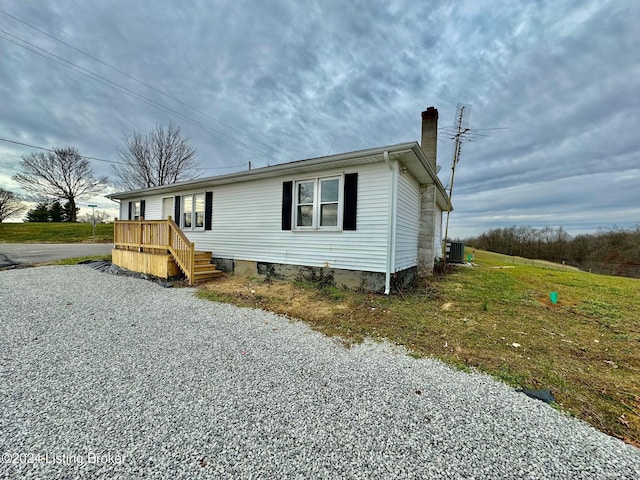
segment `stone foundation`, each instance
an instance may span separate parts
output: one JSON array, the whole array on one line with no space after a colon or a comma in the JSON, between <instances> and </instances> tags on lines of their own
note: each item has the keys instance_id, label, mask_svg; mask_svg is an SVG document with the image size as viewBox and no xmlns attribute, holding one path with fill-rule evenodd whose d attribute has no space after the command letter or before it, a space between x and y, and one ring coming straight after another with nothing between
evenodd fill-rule
<instances>
[{"instance_id":1,"label":"stone foundation","mask_svg":"<svg viewBox=\"0 0 640 480\"><path fill-rule=\"evenodd\" d=\"M324 283L338 287L366 291L383 292L385 285L385 273L377 272L358 271L321 267L316 267L230 259L213 257L213 261L217 266L217 268L227 272L250 276L260 276L282 280L293 280L304 279ZM392 286L404 287L413 281L417 273L417 268L413 267L396 273L392 277Z\"/></svg>"}]
</instances>

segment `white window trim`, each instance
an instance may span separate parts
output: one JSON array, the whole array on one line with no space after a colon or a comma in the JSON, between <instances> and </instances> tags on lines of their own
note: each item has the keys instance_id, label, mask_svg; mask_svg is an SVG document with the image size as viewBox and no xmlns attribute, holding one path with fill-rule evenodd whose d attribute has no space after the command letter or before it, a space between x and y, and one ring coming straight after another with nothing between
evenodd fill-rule
<instances>
[{"instance_id":1,"label":"white window trim","mask_svg":"<svg viewBox=\"0 0 640 480\"><path fill-rule=\"evenodd\" d=\"M344 203L343 195L344 185L344 174L333 175L318 177L307 177L294 180L293 184L292 219L292 230L297 231L342 231ZM338 179L337 226L320 226L321 198L320 186L321 181ZM306 182L314 182L313 217L311 226L298 226L298 184ZM324 202L328 204L334 202Z\"/></svg>"},{"instance_id":2,"label":"white window trim","mask_svg":"<svg viewBox=\"0 0 640 480\"><path fill-rule=\"evenodd\" d=\"M181 196L181 211L180 226L182 230L197 231L204 231L205 229L206 219L204 218L206 214L206 197L205 192L194 192L196 193L186 194ZM200 227L196 225L196 211L195 206L196 204L195 199L197 195L202 195L203 201L203 225ZM188 200L191 204L191 226L185 226L184 218L186 211L185 206Z\"/></svg>"}]
</instances>

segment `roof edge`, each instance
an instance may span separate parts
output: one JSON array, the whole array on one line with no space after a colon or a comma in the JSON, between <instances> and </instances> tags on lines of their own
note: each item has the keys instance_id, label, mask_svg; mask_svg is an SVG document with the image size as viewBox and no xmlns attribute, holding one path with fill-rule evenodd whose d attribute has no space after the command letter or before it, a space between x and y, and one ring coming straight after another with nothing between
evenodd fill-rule
<instances>
[{"instance_id":1,"label":"roof edge","mask_svg":"<svg viewBox=\"0 0 640 480\"><path fill-rule=\"evenodd\" d=\"M300 160L264 167L222 175L201 178L155 187L114 193L104 196L112 200L116 200L135 196L141 194L152 194L191 188L212 183L231 183L235 180L244 181L283 174L300 168L311 167L318 165L330 165L334 163L367 157L374 157L382 154L386 151L390 153L396 153L420 149L418 142L406 142L398 144L331 155ZM440 183L438 177L421 157L420 161L436 183ZM379 161L372 159L371 163Z\"/></svg>"}]
</instances>

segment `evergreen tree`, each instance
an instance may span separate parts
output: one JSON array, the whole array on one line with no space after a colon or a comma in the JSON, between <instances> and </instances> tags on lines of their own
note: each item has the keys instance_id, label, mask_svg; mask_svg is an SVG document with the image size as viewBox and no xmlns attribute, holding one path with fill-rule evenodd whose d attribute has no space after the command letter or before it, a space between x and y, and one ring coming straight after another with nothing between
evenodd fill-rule
<instances>
[{"instance_id":1,"label":"evergreen tree","mask_svg":"<svg viewBox=\"0 0 640 480\"><path fill-rule=\"evenodd\" d=\"M65 216L65 210L60 203L57 201L49 206L49 217L51 222L61 222L66 221Z\"/></svg>"},{"instance_id":2,"label":"evergreen tree","mask_svg":"<svg viewBox=\"0 0 640 480\"><path fill-rule=\"evenodd\" d=\"M39 203L32 209L27 212L25 219L26 222L49 222L49 211L47 203Z\"/></svg>"}]
</instances>

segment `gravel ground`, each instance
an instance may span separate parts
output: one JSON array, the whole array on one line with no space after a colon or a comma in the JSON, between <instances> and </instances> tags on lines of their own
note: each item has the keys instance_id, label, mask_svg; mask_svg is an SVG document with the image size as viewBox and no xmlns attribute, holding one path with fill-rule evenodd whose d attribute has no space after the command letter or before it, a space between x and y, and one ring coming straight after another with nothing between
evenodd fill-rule
<instances>
[{"instance_id":1,"label":"gravel ground","mask_svg":"<svg viewBox=\"0 0 640 480\"><path fill-rule=\"evenodd\" d=\"M413 358L388 344L368 343L348 350L299 322L265 312L198 300L191 289L166 289L148 281L100 273L86 266L58 267L0 271L0 431L0 478L538 478L640 478L640 451L484 376L456 371L437 361Z\"/></svg>"}]
</instances>

